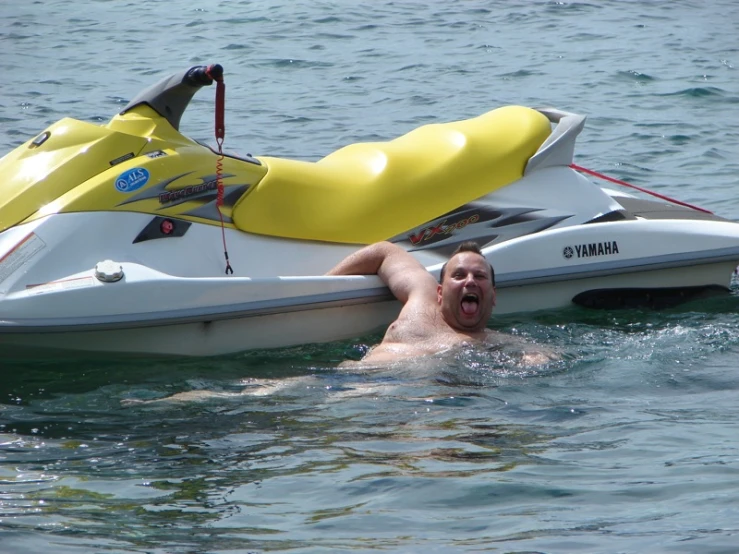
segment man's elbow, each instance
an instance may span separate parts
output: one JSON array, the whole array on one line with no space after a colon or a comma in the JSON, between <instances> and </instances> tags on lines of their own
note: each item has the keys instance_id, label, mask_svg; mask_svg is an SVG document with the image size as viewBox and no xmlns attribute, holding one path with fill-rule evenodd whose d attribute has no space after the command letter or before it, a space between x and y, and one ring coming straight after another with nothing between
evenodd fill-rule
<instances>
[{"instance_id":1,"label":"man's elbow","mask_svg":"<svg viewBox=\"0 0 739 554\"><path fill-rule=\"evenodd\" d=\"M401 248L387 241L383 241L368 245L351 254L330 270L325 274L330 276L341 275L367 275L378 274L382 265L388 259L400 253L406 253Z\"/></svg>"}]
</instances>

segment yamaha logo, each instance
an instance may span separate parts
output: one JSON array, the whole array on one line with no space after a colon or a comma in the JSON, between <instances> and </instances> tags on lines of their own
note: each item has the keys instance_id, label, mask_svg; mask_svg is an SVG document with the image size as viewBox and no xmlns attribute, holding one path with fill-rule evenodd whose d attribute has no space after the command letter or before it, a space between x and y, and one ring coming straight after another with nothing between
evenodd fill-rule
<instances>
[{"instance_id":1,"label":"yamaha logo","mask_svg":"<svg viewBox=\"0 0 739 554\"><path fill-rule=\"evenodd\" d=\"M564 247L563 251L563 255L566 259L570 259L576 256L578 258L593 257L617 254L620 254L617 241L607 241L605 242L601 242L569 246Z\"/></svg>"}]
</instances>

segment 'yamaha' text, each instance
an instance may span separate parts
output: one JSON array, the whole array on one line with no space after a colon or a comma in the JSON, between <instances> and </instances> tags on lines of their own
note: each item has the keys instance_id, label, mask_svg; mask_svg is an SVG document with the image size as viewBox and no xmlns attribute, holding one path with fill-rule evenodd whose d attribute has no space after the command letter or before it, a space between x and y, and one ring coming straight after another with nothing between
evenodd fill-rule
<instances>
[{"instance_id":1,"label":"'yamaha' text","mask_svg":"<svg viewBox=\"0 0 739 554\"><path fill-rule=\"evenodd\" d=\"M575 245L575 250L578 258L600 256L614 254L618 254L619 252L618 246L616 241L611 241L609 242L603 242Z\"/></svg>"}]
</instances>

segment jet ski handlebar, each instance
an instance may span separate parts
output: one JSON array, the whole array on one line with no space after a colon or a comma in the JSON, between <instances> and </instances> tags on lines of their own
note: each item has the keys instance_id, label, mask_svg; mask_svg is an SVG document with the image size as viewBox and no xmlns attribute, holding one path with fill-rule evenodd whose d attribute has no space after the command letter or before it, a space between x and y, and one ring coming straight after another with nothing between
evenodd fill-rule
<instances>
[{"instance_id":1,"label":"jet ski handlebar","mask_svg":"<svg viewBox=\"0 0 739 554\"><path fill-rule=\"evenodd\" d=\"M223 67L219 64L213 64L208 66L203 65L195 66L168 76L144 90L131 100L120 113L122 115L139 105L145 104L155 110L158 114L167 119L174 129L178 130L181 118L190 101L196 92L203 86L210 86L213 82L223 80Z\"/></svg>"},{"instance_id":2,"label":"jet ski handlebar","mask_svg":"<svg viewBox=\"0 0 739 554\"><path fill-rule=\"evenodd\" d=\"M210 86L213 82L222 79L223 75L223 67L219 64L213 64L209 66L195 66L189 69L185 74L183 81L195 87L206 86Z\"/></svg>"}]
</instances>

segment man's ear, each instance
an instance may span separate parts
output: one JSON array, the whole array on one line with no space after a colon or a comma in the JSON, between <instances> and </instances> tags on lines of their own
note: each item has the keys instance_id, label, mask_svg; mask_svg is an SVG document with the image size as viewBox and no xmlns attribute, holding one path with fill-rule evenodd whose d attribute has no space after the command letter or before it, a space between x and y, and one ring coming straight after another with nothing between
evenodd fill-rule
<instances>
[{"instance_id":1,"label":"man's ear","mask_svg":"<svg viewBox=\"0 0 739 554\"><path fill-rule=\"evenodd\" d=\"M437 286L437 301L439 305L441 305L442 299L442 285L440 284L438 285Z\"/></svg>"}]
</instances>

